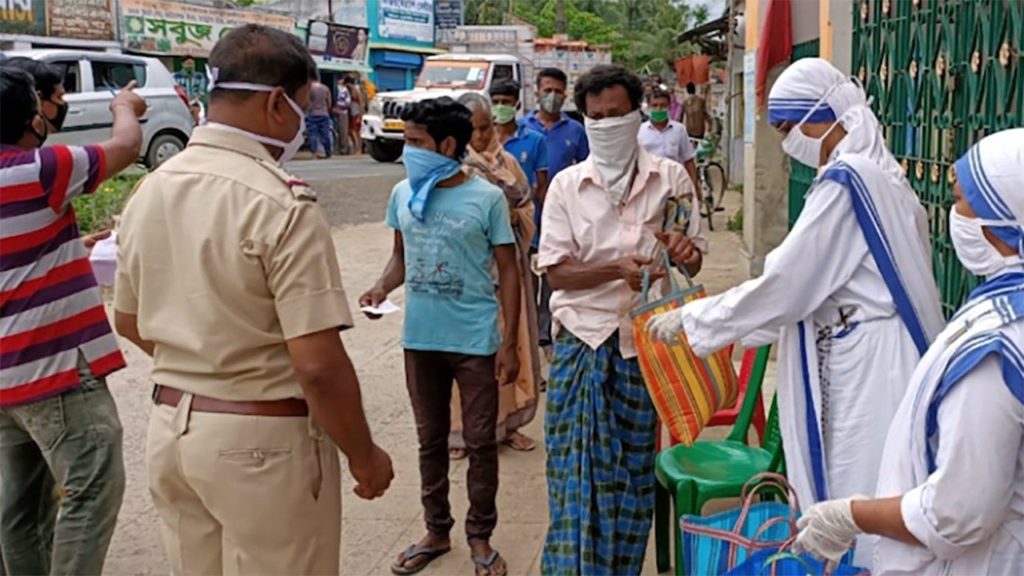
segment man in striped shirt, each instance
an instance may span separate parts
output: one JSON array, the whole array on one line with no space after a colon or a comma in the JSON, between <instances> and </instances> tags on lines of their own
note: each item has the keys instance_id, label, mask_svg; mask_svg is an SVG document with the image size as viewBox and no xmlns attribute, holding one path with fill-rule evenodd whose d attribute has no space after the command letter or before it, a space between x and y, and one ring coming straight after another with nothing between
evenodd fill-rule
<instances>
[{"instance_id":1,"label":"man in striped shirt","mask_svg":"<svg viewBox=\"0 0 1024 576\"><path fill-rule=\"evenodd\" d=\"M0 547L7 571L12 574L100 574L124 491L121 424L103 377L126 365L110 327L70 202L76 195L93 192L108 174L115 174L137 160L142 138L138 117L145 113L146 103L128 87L112 99L113 128L111 138L100 144L81 147L57 146L41 148L51 127L44 115L33 77L23 70L0 65L0 257L0 497Z\"/></svg>"}]
</instances>

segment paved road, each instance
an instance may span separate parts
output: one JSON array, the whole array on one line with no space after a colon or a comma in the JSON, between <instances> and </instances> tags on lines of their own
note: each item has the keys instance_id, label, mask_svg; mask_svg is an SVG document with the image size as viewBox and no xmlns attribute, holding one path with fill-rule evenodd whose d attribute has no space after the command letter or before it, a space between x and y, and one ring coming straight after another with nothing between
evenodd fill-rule
<instances>
[{"instance_id":1,"label":"paved road","mask_svg":"<svg viewBox=\"0 0 1024 576\"><path fill-rule=\"evenodd\" d=\"M406 177L401 163L380 163L365 155L356 157L337 157L327 160L296 160L286 165L286 170L304 179L317 191L319 200L332 226L342 226L383 221L388 200L394 184Z\"/></svg>"}]
</instances>

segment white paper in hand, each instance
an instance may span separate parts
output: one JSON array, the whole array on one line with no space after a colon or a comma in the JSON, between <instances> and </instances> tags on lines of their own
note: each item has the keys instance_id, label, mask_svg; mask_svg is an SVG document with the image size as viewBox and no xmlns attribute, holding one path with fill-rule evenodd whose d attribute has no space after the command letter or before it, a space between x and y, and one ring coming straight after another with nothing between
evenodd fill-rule
<instances>
[{"instance_id":1,"label":"white paper in hand","mask_svg":"<svg viewBox=\"0 0 1024 576\"><path fill-rule=\"evenodd\" d=\"M400 307L396 305L389 300L385 300L375 307L373 306L365 306L360 309L362 312L375 315L386 315L391 314L400 310Z\"/></svg>"},{"instance_id":2,"label":"white paper in hand","mask_svg":"<svg viewBox=\"0 0 1024 576\"><path fill-rule=\"evenodd\" d=\"M102 286L113 286L115 282L117 259L117 241L116 232L112 232L108 238L98 240L93 247L89 257L97 283Z\"/></svg>"}]
</instances>

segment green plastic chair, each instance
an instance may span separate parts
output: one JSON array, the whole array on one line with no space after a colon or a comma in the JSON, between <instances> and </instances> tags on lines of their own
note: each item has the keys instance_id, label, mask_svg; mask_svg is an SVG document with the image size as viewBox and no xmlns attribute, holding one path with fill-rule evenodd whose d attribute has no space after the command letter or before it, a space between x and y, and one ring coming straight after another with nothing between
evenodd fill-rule
<instances>
[{"instance_id":1,"label":"green plastic chair","mask_svg":"<svg viewBox=\"0 0 1024 576\"><path fill-rule=\"evenodd\" d=\"M675 552L675 574L686 574L679 523L683 515L700 514L705 503L712 499L739 497L743 484L756 474L767 472L783 472L784 464L776 401L773 397L762 447L750 446L748 440L749 431L756 404L762 401L761 391L771 346L759 348L740 412L728 437L720 441L697 441L690 447L679 445L661 451L656 458L656 474L657 478L655 520L657 568L660 574L670 568L669 522L671 506L674 510L672 530Z\"/></svg>"}]
</instances>

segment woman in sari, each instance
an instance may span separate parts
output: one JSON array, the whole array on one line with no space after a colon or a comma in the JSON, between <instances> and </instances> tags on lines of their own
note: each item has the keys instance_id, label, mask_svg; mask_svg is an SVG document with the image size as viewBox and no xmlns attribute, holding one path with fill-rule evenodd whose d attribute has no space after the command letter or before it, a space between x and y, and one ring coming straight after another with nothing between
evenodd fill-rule
<instances>
[{"instance_id":1,"label":"woman in sari","mask_svg":"<svg viewBox=\"0 0 1024 576\"><path fill-rule=\"evenodd\" d=\"M489 100L480 94L468 93L457 99L473 113L473 134L462 169L469 175L482 178L502 189L509 203L512 228L516 236L522 292L520 319L519 352L520 371L516 382L502 385L500 393L497 433L499 441L518 451L532 451L537 442L517 431L534 419L539 396L540 368L536 306L529 257L530 242L535 232L534 211L528 180L515 158L504 150L495 132ZM451 459L465 458L461 427L462 418L457 394L452 394L452 430L449 441Z\"/></svg>"}]
</instances>

